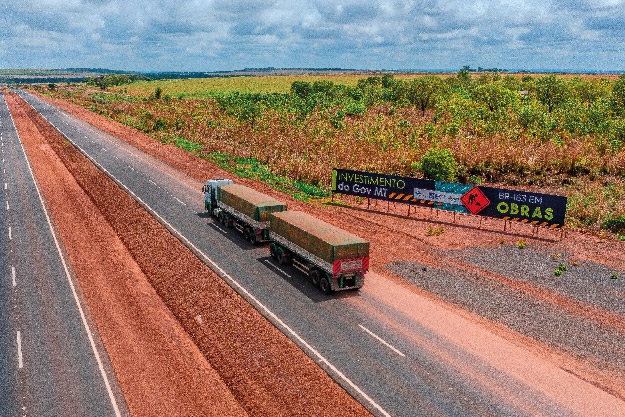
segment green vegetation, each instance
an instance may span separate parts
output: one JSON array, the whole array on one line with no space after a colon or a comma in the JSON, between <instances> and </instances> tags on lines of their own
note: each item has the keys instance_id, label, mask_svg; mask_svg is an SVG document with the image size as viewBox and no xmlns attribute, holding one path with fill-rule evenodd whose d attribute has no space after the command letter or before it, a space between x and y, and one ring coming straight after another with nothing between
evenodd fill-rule
<instances>
[{"instance_id":1,"label":"green vegetation","mask_svg":"<svg viewBox=\"0 0 625 417\"><path fill-rule=\"evenodd\" d=\"M444 234L444 226L440 226L442 227L436 228L429 227L426 232L426 235L429 236L440 236L443 232Z\"/></svg>"},{"instance_id":2,"label":"green vegetation","mask_svg":"<svg viewBox=\"0 0 625 417\"><path fill-rule=\"evenodd\" d=\"M300 183L327 194L332 167L472 183L528 187L535 191L569 196L567 226L606 230L623 235L625 212L625 76L606 78L597 77L476 74L464 69L452 76L442 77L433 75L397 77L388 74L366 78L351 76L295 76L219 78L149 82L141 81L115 87L108 84L106 93L95 94L92 89L70 89L59 86L47 93L71 100L106 116L139 129L162 141L184 145L234 170L240 165L263 181L270 176L283 179L274 183L298 193ZM113 85L122 79L119 75L106 75Z\"/></svg>"},{"instance_id":3,"label":"green vegetation","mask_svg":"<svg viewBox=\"0 0 625 417\"><path fill-rule=\"evenodd\" d=\"M136 82L140 80L145 80L148 78L138 75L112 74L102 75L104 76L94 77L88 77L85 84L92 86L96 86L104 90L110 87L124 85Z\"/></svg>"},{"instance_id":4,"label":"green vegetation","mask_svg":"<svg viewBox=\"0 0 625 417\"><path fill-rule=\"evenodd\" d=\"M413 165L413 168L420 169L426 178L438 181L444 181L451 182L456 179L457 167L457 163L449 149L429 149L421 159L420 164Z\"/></svg>"}]
</instances>

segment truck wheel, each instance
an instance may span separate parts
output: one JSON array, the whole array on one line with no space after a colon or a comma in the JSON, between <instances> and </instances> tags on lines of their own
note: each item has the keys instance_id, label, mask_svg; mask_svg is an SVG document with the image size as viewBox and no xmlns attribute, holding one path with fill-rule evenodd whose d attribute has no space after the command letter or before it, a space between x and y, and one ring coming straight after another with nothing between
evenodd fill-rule
<instances>
[{"instance_id":1,"label":"truck wheel","mask_svg":"<svg viewBox=\"0 0 625 417\"><path fill-rule=\"evenodd\" d=\"M288 262L288 258L283 249L279 248L278 247L277 253L277 257L278 263L282 265L286 265Z\"/></svg>"},{"instance_id":2,"label":"truck wheel","mask_svg":"<svg viewBox=\"0 0 625 417\"><path fill-rule=\"evenodd\" d=\"M321 277L320 281L319 286L322 292L327 295L328 294L330 294L331 290L330 282L329 282L327 277Z\"/></svg>"},{"instance_id":3,"label":"truck wheel","mask_svg":"<svg viewBox=\"0 0 625 417\"><path fill-rule=\"evenodd\" d=\"M271 243L269 247L270 251L270 254L273 259L277 259L277 256L275 244Z\"/></svg>"},{"instance_id":4,"label":"truck wheel","mask_svg":"<svg viewBox=\"0 0 625 417\"><path fill-rule=\"evenodd\" d=\"M256 234L254 230L252 229L246 229L247 231L247 239L250 243L250 244L254 246L257 243L256 238Z\"/></svg>"},{"instance_id":5,"label":"truck wheel","mask_svg":"<svg viewBox=\"0 0 625 417\"><path fill-rule=\"evenodd\" d=\"M321 278L321 274L320 271L315 269L316 270L311 271L310 275L311 281L315 286L319 287Z\"/></svg>"},{"instance_id":6,"label":"truck wheel","mask_svg":"<svg viewBox=\"0 0 625 417\"><path fill-rule=\"evenodd\" d=\"M224 213L222 212L221 211L218 215L218 218L221 224L224 225L225 225L226 222Z\"/></svg>"}]
</instances>

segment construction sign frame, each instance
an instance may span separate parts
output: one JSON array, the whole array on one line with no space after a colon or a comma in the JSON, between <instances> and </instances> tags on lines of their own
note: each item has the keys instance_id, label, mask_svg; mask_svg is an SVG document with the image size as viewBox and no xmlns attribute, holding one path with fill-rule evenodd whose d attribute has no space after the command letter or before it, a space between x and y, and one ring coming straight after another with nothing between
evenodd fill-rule
<instances>
[{"instance_id":1,"label":"construction sign frame","mask_svg":"<svg viewBox=\"0 0 625 417\"><path fill-rule=\"evenodd\" d=\"M563 228L566 214L567 198L562 196L522 191L447 182L342 169L332 169L332 192L394 202L427 207L466 214L496 218L550 228Z\"/></svg>"}]
</instances>

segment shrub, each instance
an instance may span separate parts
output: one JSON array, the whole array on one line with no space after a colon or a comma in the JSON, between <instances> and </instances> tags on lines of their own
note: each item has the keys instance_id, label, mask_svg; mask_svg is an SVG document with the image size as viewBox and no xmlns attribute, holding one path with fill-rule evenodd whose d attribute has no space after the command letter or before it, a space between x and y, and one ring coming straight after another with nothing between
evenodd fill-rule
<instances>
[{"instance_id":1,"label":"shrub","mask_svg":"<svg viewBox=\"0 0 625 417\"><path fill-rule=\"evenodd\" d=\"M420 164L422 170L425 177L433 180L450 182L455 180L457 172L458 165L452 153L449 149L444 148L442 149L429 149L421 159Z\"/></svg>"},{"instance_id":2,"label":"shrub","mask_svg":"<svg viewBox=\"0 0 625 417\"><path fill-rule=\"evenodd\" d=\"M603 222L601 226L605 229L609 230L614 233L625 233L625 216L618 216L607 219Z\"/></svg>"}]
</instances>

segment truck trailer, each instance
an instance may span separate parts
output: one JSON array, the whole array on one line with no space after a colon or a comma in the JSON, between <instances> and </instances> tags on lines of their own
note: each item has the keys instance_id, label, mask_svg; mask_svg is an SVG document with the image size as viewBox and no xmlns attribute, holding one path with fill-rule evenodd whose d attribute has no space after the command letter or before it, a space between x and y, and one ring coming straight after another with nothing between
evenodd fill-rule
<instances>
[{"instance_id":1,"label":"truck trailer","mask_svg":"<svg viewBox=\"0 0 625 417\"><path fill-rule=\"evenodd\" d=\"M269 246L271 256L283 265L292 265L307 275L315 286L319 287L326 294L337 291L361 288L364 284L364 277L369 265L369 242L337 227L300 211L287 211L287 205L251 188L233 183L230 179L217 178L206 182L202 190L205 194L205 209L227 227L237 228L250 243L271 242Z\"/></svg>"},{"instance_id":2,"label":"truck trailer","mask_svg":"<svg viewBox=\"0 0 625 417\"><path fill-rule=\"evenodd\" d=\"M336 291L361 288L364 284L364 276L368 269L369 263L369 242L362 239L357 236L302 212L296 211L273 212L270 217L270 232L269 236L273 241L270 245L270 254L281 264L291 264L310 277L312 283L320 288L325 294Z\"/></svg>"},{"instance_id":3,"label":"truck trailer","mask_svg":"<svg viewBox=\"0 0 625 417\"><path fill-rule=\"evenodd\" d=\"M270 213L283 211L287 208L286 204L278 201L273 198L248 187L238 184L234 184L232 180L217 178L206 182L203 188L205 195L205 209L227 227L232 227L243 233L246 240L253 244L269 241Z\"/></svg>"}]
</instances>

